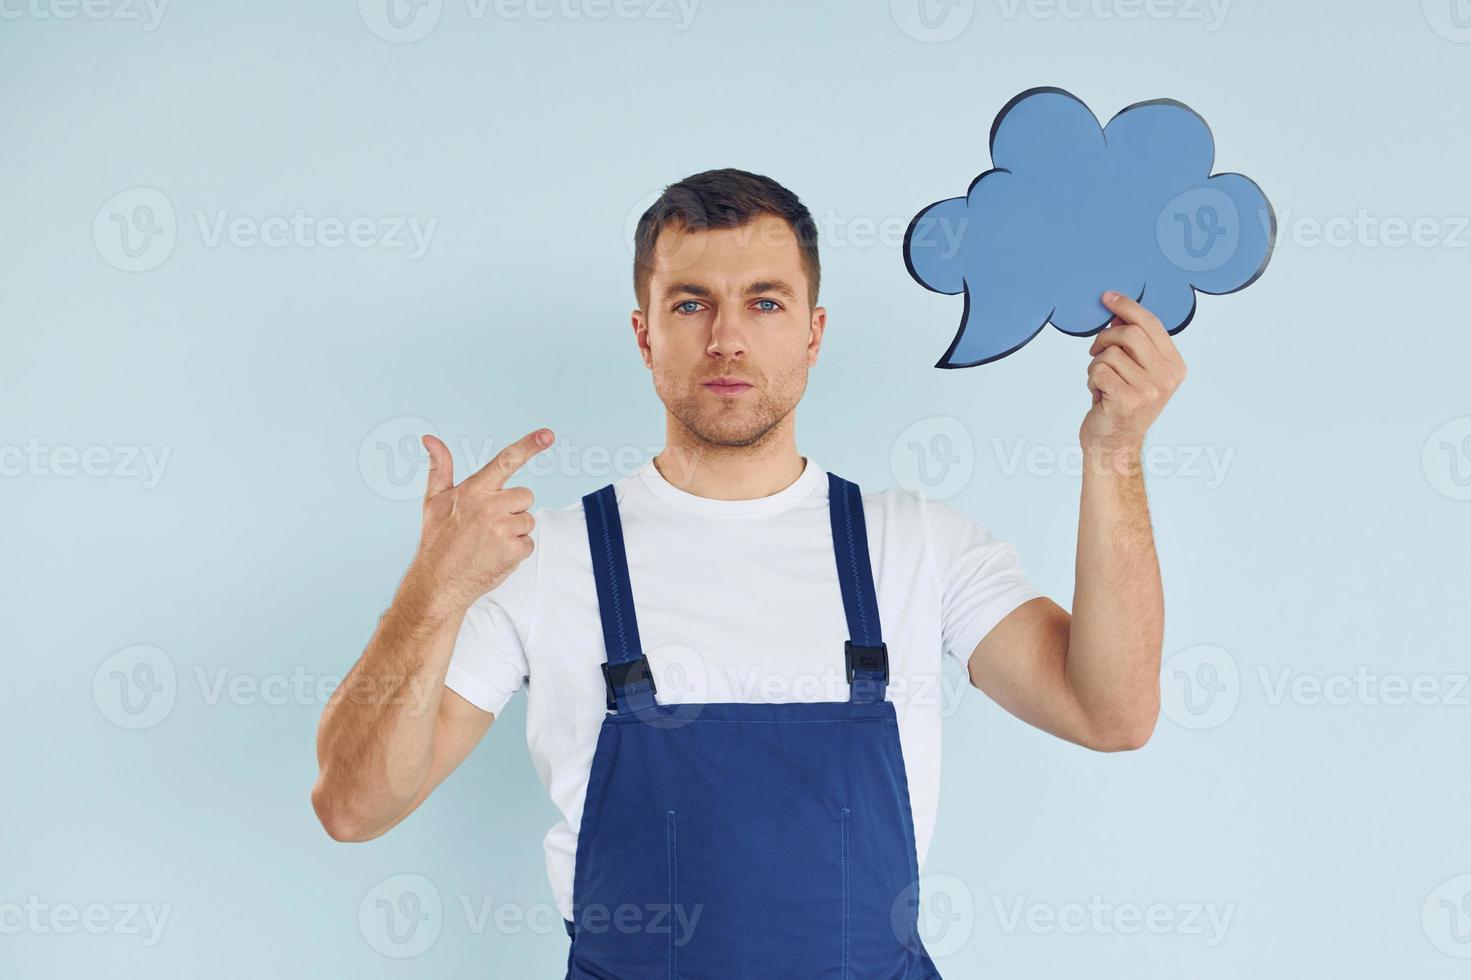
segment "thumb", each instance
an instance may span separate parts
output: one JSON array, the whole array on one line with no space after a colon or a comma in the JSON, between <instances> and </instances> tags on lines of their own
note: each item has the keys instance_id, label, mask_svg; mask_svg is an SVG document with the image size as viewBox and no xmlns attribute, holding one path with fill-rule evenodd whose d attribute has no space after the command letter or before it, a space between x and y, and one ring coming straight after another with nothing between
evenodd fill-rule
<instances>
[{"instance_id":1,"label":"thumb","mask_svg":"<svg viewBox=\"0 0 1471 980\"><path fill-rule=\"evenodd\" d=\"M451 455L447 447L438 437L431 434L425 434L421 440L429 456L429 471L425 494L426 502L453 487L453 464Z\"/></svg>"}]
</instances>

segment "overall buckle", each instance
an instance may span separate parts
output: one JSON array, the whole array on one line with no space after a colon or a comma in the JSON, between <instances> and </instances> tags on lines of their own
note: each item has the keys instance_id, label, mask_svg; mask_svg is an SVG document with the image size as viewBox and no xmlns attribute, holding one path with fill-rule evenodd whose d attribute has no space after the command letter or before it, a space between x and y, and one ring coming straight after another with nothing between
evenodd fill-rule
<instances>
[{"instance_id":1,"label":"overall buckle","mask_svg":"<svg viewBox=\"0 0 1471 980\"><path fill-rule=\"evenodd\" d=\"M881 673L881 679L886 685L889 679L889 664L886 644L882 642L876 647L856 645L849 639L845 644L845 652L847 681L851 686L856 671L875 672Z\"/></svg>"},{"instance_id":2,"label":"overall buckle","mask_svg":"<svg viewBox=\"0 0 1471 980\"><path fill-rule=\"evenodd\" d=\"M602 663L602 669L607 690L607 709L617 711L617 689L625 688L634 684L647 683L650 695L657 692L647 659L642 655L634 660L618 664Z\"/></svg>"}]
</instances>

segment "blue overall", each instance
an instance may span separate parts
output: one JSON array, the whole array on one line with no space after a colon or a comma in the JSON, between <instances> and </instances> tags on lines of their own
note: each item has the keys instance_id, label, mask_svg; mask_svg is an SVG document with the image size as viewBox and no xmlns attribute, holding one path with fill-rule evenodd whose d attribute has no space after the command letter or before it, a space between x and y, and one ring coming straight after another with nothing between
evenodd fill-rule
<instances>
[{"instance_id":1,"label":"blue overall","mask_svg":"<svg viewBox=\"0 0 1471 980\"><path fill-rule=\"evenodd\" d=\"M829 507L838 578L850 636L844 647L850 699L840 702L661 704L641 645L615 493L611 484L583 498L607 661L604 665L608 713L599 732L578 839L567 977L577 980L822 980L924 980L939 977L919 937L916 846L895 709L885 696L888 671L858 486L829 472Z\"/></svg>"}]
</instances>

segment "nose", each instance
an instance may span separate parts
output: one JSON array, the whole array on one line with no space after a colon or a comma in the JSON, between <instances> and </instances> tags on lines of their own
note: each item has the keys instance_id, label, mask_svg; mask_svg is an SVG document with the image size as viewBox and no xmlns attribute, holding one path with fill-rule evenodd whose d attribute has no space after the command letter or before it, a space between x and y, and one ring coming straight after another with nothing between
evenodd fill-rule
<instances>
[{"instance_id":1,"label":"nose","mask_svg":"<svg viewBox=\"0 0 1471 980\"><path fill-rule=\"evenodd\" d=\"M710 333L710 339L706 353L714 356L739 357L746 353L746 341L737 318L729 313L730 306L723 303L712 322Z\"/></svg>"}]
</instances>

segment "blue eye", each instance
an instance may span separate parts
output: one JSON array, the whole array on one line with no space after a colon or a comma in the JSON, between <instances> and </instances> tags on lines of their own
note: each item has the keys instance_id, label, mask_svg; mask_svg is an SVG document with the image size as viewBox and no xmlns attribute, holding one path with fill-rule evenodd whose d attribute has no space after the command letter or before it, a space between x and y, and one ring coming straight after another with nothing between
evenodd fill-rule
<instances>
[{"instance_id":1,"label":"blue eye","mask_svg":"<svg viewBox=\"0 0 1471 980\"><path fill-rule=\"evenodd\" d=\"M776 301L768 299L762 299L757 301L758 305L763 304L770 304L769 307L762 307L760 312L776 312L780 310L780 306Z\"/></svg>"},{"instance_id":2,"label":"blue eye","mask_svg":"<svg viewBox=\"0 0 1471 980\"><path fill-rule=\"evenodd\" d=\"M675 311L681 313L690 314L698 311L695 309L686 309L686 307L698 307L699 303L696 301L691 300L682 302L675 307Z\"/></svg>"}]
</instances>

